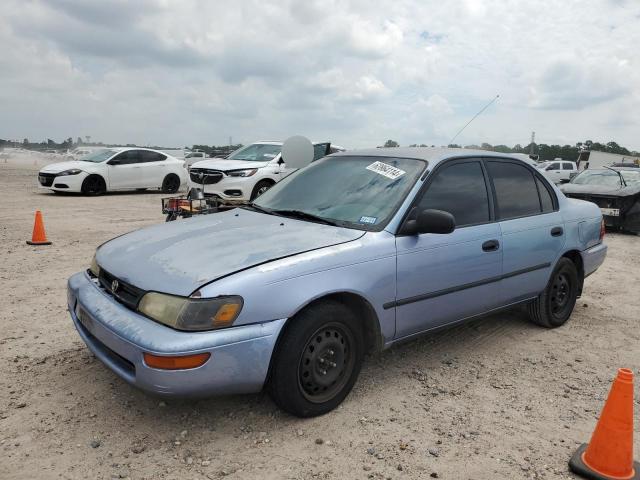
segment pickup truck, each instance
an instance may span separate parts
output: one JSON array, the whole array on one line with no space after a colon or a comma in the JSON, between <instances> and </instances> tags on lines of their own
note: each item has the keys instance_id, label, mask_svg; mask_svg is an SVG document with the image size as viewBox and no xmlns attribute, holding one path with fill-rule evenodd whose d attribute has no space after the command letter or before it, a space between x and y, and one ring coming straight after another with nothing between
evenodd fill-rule
<instances>
[{"instance_id":1,"label":"pickup truck","mask_svg":"<svg viewBox=\"0 0 640 480\"><path fill-rule=\"evenodd\" d=\"M578 171L578 168L576 163L572 161L554 160L555 161L544 162L536 167L548 178L548 179L556 184L566 183L570 181L573 176L577 175Z\"/></svg>"}]
</instances>

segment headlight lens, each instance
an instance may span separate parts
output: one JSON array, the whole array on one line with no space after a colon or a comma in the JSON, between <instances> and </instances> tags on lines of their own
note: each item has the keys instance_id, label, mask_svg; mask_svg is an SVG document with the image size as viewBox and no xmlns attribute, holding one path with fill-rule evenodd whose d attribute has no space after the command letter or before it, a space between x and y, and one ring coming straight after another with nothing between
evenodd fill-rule
<instances>
[{"instance_id":1,"label":"headlight lens","mask_svg":"<svg viewBox=\"0 0 640 480\"><path fill-rule=\"evenodd\" d=\"M257 169L246 169L244 170L237 170L229 171L228 170L227 175L233 177L249 177L253 175L257 172Z\"/></svg>"},{"instance_id":2,"label":"headlight lens","mask_svg":"<svg viewBox=\"0 0 640 480\"><path fill-rule=\"evenodd\" d=\"M98 277L100 272L100 268L96 260L96 256L95 253L90 264L89 271L96 277Z\"/></svg>"},{"instance_id":3,"label":"headlight lens","mask_svg":"<svg viewBox=\"0 0 640 480\"><path fill-rule=\"evenodd\" d=\"M238 296L228 296L205 299L187 298L153 292L149 292L142 297L138 307L139 312L155 320L168 326L179 330L198 331L212 330L231 326L241 311L243 304L242 298Z\"/></svg>"},{"instance_id":4,"label":"headlight lens","mask_svg":"<svg viewBox=\"0 0 640 480\"><path fill-rule=\"evenodd\" d=\"M57 176L67 176L80 174L83 171L79 169L68 169L70 170L66 170L57 174Z\"/></svg>"}]
</instances>

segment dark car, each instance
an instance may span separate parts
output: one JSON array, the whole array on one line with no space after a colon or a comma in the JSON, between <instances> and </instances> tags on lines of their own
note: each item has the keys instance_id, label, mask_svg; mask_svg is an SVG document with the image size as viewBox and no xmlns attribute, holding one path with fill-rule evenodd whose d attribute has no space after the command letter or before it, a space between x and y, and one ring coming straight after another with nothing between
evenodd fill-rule
<instances>
[{"instance_id":1,"label":"dark car","mask_svg":"<svg viewBox=\"0 0 640 480\"><path fill-rule=\"evenodd\" d=\"M560 187L564 194L568 197L591 201L600 207L607 226L640 234L640 169L632 168L603 168L584 171L572 179L571 182Z\"/></svg>"}]
</instances>

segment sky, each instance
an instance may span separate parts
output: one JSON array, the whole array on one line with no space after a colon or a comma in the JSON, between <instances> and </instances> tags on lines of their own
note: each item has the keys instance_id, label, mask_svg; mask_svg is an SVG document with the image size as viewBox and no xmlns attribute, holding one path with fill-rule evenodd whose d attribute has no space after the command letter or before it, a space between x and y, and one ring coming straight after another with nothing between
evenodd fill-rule
<instances>
[{"instance_id":1,"label":"sky","mask_svg":"<svg viewBox=\"0 0 640 480\"><path fill-rule=\"evenodd\" d=\"M501 97L463 131L455 143L528 144L533 130L538 143L571 144L586 140L613 142L640 151L640 2L636 0L438 0L254 0L47 0L3 0L0 18L0 138L38 141L90 135L93 141L170 146L208 144L247 143L258 140L280 140L297 134L351 148L381 145L390 138L404 145L416 143L446 145L461 127L497 94Z\"/></svg>"}]
</instances>

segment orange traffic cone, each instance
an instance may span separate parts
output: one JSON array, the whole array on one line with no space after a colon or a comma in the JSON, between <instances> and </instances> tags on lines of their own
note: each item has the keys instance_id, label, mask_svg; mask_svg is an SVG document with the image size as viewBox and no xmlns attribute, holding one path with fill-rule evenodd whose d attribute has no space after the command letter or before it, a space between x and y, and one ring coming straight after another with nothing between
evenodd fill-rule
<instances>
[{"instance_id":1,"label":"orange traffic cone","mask_svg":"<svg viewBox=\"0 0 640 480\"><path fill-rule=\"evenodd\" d=\"M585 478L593 480L640 480L640 464L633 461L633 371L621 367L618 372L589 444L582 444L568 463L573 472Z\"/></svg>"},{"instance_id":2,"label":"orange traffic cone","mask_svg":"<svg viewBox=\"0 0 640 480\"><path fill-rule=\"evenodd\" d=\"M52 244L47 239L42 218L41 211L37 210L35 213L35 219L32 236L32 240L25 243L32 245L48 245Z\"/></svg>"}]
</instances>

